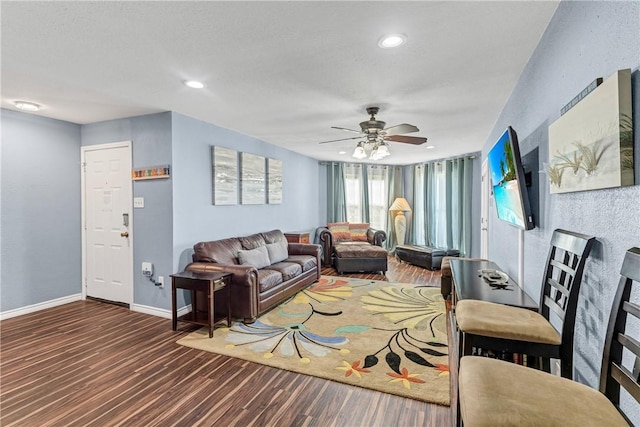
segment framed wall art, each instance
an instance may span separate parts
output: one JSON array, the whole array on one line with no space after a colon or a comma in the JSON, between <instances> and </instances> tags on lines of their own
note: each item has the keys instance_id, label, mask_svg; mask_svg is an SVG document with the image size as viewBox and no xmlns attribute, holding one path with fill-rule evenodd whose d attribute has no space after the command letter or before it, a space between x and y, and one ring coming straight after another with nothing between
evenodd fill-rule
<instances>
[{"instance_id":1,"label":"framed wall art","mask_svg":"<svg viewBox=\"0 0 640 427\"><path fill-rule=\"evenodd\" d=\"M212 168L212 191L213 205L234 205L238 204L238 151L224 147L216 146L211 146Z\"/></svg>"},{"instance_id":2,"label":"framed wall art","mask_svg":"<svg viewBox=\"0 0 640 427\"><path fill-rule=\"evenodd\" d=\"M267 158L267 185L268 183L267 200L267 204L282 204L282 182L283 178L282 161L277 159Z\"/></svg>"},{"instance_id":3,"label":"framed wall art","mask_svg":"<svg viewBox=\"0 0 640 427\"><path fill-rule=\"evenodd\" d=\"M247 153L241 153L241 204L245 205L266 204L266 167L265 157Z\"/></svg>"},{"instance_id":4,"label":"framed wall art","mask_svg":"<svg viewBox=\"0 0 640 427\"><path fill-rule=\"evenodd\" d=\"M615 73L549 126L549 167L548 172L551 193L563 193L634 185L633 133L631 93L631 70L627 69Z\"/></svg>"}]
</instances>

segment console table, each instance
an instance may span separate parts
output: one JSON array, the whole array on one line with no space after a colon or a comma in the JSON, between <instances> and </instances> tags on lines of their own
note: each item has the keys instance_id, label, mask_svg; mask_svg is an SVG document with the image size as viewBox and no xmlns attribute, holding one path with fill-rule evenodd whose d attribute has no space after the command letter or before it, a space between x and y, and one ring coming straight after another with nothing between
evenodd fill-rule
<instances>
[{"instance_id":1,"label":"console table","mask_svg":"<svg viewBox=\"0 0 640 427\"><path fill-rule=\"evenodd\" d=\"M465 260L452 258L450 264L453 281L452 304L454 307L457 300L468 299L472 299L485 301L529 309L538 310L538 304L525 293L523 289L510 278L506 284L494 287L487 283L481 276L478 271L482 269L489 269L500 270L499 266L490 261Z\"/></svg>"},{"instance_id":2,"label":"console table","mask_svg":"<svg viewBox=\"0 0 640 427\"><path fill-rule=\"evenodd\" d=\"M183 271L183 272L171 275L172 281L172 327L174 331L177 329L177 322L180 321L199 325L208 326L209 332L209 338L213 337L213 326L216 321L214 308L215 308L214 300L215 292L222 290L226 290L227 311L226 316L228 326L231 326L230 282L232 273ZM191 299L192 311L180 317L177 316L176 292L177 288L190 290L191 294ZM208 297L207 312L198 311L197 298L197 293L203 293Z\"/></svg>"}]
</instances>

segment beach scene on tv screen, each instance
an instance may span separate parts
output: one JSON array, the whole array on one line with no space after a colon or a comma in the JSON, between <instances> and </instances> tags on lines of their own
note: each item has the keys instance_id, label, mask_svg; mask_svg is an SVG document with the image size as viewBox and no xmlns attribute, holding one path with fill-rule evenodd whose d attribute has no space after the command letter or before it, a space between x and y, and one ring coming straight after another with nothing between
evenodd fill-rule
<instances>
[{"instance_id":1,"label":"beach scene on tv screen","mask_svg":"<svg viewBox=\"0 0 640 427\"><path fill-rule=\"evenodd\" d=\"M494 196L498 217L503 220L523 228L525 224L515 166L515 162L508 132L506 131L491 150L488 156Z\"/></svg>"}]
</instances>

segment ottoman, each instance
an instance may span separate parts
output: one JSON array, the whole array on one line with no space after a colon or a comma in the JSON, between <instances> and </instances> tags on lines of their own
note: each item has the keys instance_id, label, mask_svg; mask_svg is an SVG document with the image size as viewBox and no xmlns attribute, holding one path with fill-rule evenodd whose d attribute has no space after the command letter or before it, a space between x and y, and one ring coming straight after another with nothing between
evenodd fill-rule
<instances>
[{"instance_id":1,"label":"ottoman","mask_svg":"<svg viewBox=\"0 0 640 427\"><path fill-rule=\"evenodd\" d=\"M386 250L382 247L363 242L342 242L334 245L334 267L339 274L347 273L366 272L380 272L384 275L387 270L388 254Z\"/></svg>"},{"instance_id":2,"label":"ottoman","mask_svg":"<svg viewBox=\"0 0 640 427\"><path fill-rule=\"evenodd\" d=\"M443 256L450 256L455 257L459 256L459 251L454 249L438 248L426 246L410 245L398 245L395 252L397 258L408 263L420 266L432 270L436 270L440 269Z\"/></svg>"}]
</instances>

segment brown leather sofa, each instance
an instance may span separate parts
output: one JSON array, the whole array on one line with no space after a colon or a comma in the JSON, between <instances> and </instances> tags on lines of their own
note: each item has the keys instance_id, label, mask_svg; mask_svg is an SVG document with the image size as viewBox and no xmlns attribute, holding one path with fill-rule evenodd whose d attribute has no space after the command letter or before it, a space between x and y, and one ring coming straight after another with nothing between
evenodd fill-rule
<instances>
[{"instance_id":1,"label":"brown leather sofa","mask_svg":"<svg viewBox=\"0 0 640 427\"><path fill-rule=\"evenodd\" d=\"M318 237L322 246L323 260L323 264L327 266L333 266L339 274L354 272L380 272L384 275L386 273L388 265L388 253L381 247L386 238L386 233L381 230L376 230L372 228L368 228L366 234L366 241L345 241L337 242L332 233L327 227L322 227L318 232Z\"/></svg>"},{"instance_id":2,"label":"brown leather sofa","mask_svg":"<svg viewBox=\"0 0 640 427\"><path fill-rule=\"evenodd\" d=\"M321 246L313 244L288 243L282 231L274 230L243 237L229 238L215 241L201 242L194 245L193 262L186 266L186 270L197 271L218 271L229 272L233 274L231 285L231 312L233 318L239 318L248 323L255 321L257 317L319 279L321 274ZM226 299L215 297L216 312L226 313ZM271 257L265 261L261 258L265 252ZM270 262L273 258L277 262Z\"/></svg>"}]
</instances>

